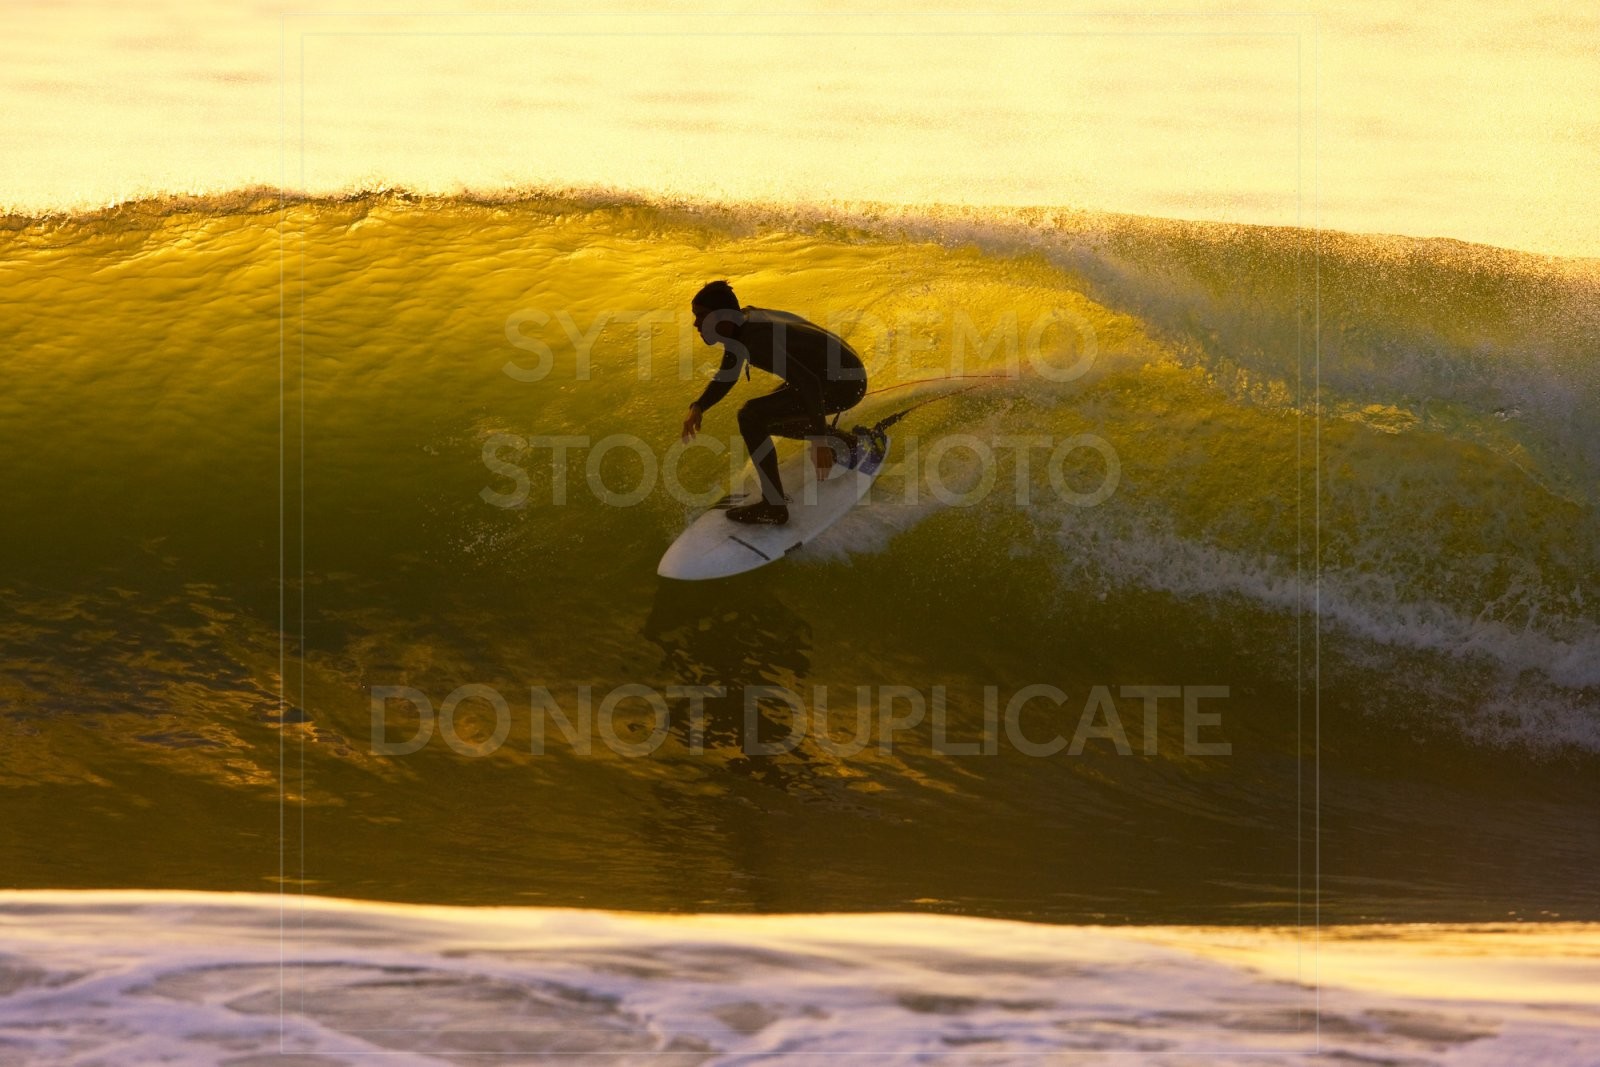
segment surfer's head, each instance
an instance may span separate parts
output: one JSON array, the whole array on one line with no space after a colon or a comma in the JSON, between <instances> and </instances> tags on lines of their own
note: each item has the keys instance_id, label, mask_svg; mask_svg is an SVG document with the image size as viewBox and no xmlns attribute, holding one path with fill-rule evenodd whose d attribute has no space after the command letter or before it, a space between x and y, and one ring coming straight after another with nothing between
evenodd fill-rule
<instances>
[{"instance_id":1,"label":"surfer's head","mask_svg":"<svg viewBox=\"0 0 1600 1067\"><path fill-rule=\"evenodd\" d=\"M715 280L704 285L694 297L691 305L695 327L707 345L717 345L735 336L737 326L745 320L740 304L730 284L725 280Z\"/></svg>"}]
</instances>

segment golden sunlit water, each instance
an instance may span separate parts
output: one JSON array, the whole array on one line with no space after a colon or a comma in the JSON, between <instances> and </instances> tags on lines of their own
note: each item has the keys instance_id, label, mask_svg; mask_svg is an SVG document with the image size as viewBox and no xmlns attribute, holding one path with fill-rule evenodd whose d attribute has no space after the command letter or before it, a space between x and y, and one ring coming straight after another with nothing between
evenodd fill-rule
<instances>
[{"instance_id":1,"label":"golden sunlit water","mask_svg":"<svg viewBox=\"0 0 1600 1067\"><path fill-rule=\"evenodd\" d=\"M148 204L10 229L0 259L14 352L0 427L7 496L31 503L0 531L11 574L6 696L27 728L0 760L37 826L76 818L57 792L85 786L109 820L57 836L11 875L29 884L162 883L156 858L240 889L257 884L287 772L305 806L307 860L325 890L418 900L587 899L636 907L845 907L946 898L986 913L1193 920L1258 908L1284 922L1301 907L1297 822L1301 616L1312 592L1298 553L1319 538L1324 770L1368 800L1323 817L1354 830L1375 798L1482 777L1425 854L1475 856L1525 832L1501 799L1532 778L1572 788L1538 817L1549 853L1535 892L1558 911L1584 900L1592 834L1566 839L1592 795L1596 621L1594 535L1595 278L1575 263L1402 239L1324 240L1322 418L1304 417L1300 365L1307 238L1298 232L1091 216L846 216L560 197L493 200L377 195L279 204L270 194ZM724 265L776 306L814 309L867 357L875 390L854 418L879 418L964 347L964 374L1004 376L919 414L906 461L811 553L721 587L660 582L654 564L694 506L629 448L557 463L549 441L672 440L707 359L674 296ZM1232 760L1124 760L1111 749L1060 765L1011 752L970 765L934 753L926 724L911 747L842 759L817 738L769 765L740 755L745 688L940 683L959 730L980 731L986 684L1012 693L1048 678L1076 702L1123 679L1240 677ZM727 686L709 704L710 762L680 732L657 759L531 753L529 687L546 687L571 714L581 686ZM404 761L371 752L373 692L407 686L436 704L466 681L492 687L517 708L507 742L489 758L460 760L440 739ZM1389 870L1379 914L1494 919L1530 889L1528 871L1468 868L1420 881L1415 826L1388 847L1353 837L1347 869ZM1101 438L1117 462L1117 492L1088 509L1057 497L1052 477L1087 494L1107 473L1093 449L1053 469L1000 439ZM674 476L685 492L715 495L742 453L722 407L706 420L723 449L684 451ZM944 435L993 451L995 492L964 505L974 452L934 452ZM1438 747L1395 784L1367 777L1413 734ZM282 674L276 627L305 611L305 643ZM1177 821L1189 843L1148 863L1141 843ZM439 817L436 798L462 791L495 818ZM281 766L282 730L304 747L304 770ZM879 819L906 826L889 853L877 845ZM287 524L287 591L279 590L278 522ZM304 464L303 488L279 498L280 478ZM1364 891L1342 915L1373 917ZM227 848L201 844L233 825ZM784 845L766 840L781 811Z\"/></svg>"}]
</instances>

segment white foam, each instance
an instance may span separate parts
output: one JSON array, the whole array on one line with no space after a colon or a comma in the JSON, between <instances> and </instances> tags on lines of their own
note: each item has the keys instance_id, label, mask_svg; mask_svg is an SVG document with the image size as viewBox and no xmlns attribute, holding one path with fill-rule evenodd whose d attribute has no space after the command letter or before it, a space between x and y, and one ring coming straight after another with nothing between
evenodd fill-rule
<instances>
[{"instance_id":1,"label":"white foam","mask_svg":"<svg viewBox=\"0 0 1600 1067\"><path fill-rule=\"evenodd\" d=\"M1037 1063L1072 1052L1104 1054L1106 1062L1287 1062L1310 1053L1434 1064L1594 1063L1600 1058L1600 925L1501 927L1382 927L1329 930L1068 927L923 914L744 916L671 916L528 908L451 908L248 894L141 891L21 891L0 893L0 1041L9 1062L252 1064L282 1052L330 1064L367 1063L377 1054L406 1063L545 1062L743 1064L842 1055L882 1064Z\"/></svg>"}]
</instances>

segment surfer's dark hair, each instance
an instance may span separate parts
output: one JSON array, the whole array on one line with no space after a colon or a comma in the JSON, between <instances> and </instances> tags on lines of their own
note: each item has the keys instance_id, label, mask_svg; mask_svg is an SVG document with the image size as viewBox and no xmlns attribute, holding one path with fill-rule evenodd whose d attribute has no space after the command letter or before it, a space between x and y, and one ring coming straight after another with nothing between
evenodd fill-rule
<instances>
[{"instance_id":1,"label":"surfer's dark hair","mask_svg":"<svg viewBox=\"0 0 1600 1067\"><path fill-rule=\"evenodd\" d=\"M741 306L729 282L725 280L715 280L705 284L693 298L692 305L711 311L739 311Z\"/></svg>"}]
</instances>

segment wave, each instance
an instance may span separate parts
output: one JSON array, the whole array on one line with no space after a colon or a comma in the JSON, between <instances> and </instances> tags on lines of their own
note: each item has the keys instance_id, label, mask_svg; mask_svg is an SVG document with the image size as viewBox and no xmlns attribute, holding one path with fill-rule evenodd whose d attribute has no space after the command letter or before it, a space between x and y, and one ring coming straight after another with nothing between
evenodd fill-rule
<instances>
[{"instance_id":1,"label":"wave","mask_svg":"<svg viewBox=\"0 0 1600 1067\"><path fill-rule=\"evenodd\" d=\"M982 722L984 687L1058 686L1081 708L1098 686L1227 686L1229 735L1271 788L1255 797L1176 755L1148 766L1089 761L1057 780L1021 759L974 770L906 754L844 765L812 747L763 770L729 750L706 766L527 764L574 819L573 848L616 783L650 819L663 818L650 790L724 795L775 782L797 818L913 819L935 793L953 798L944 817L980 836L984 803L1070 819L1065 790L1090 811L1192 809L1207 827L1293 824L1313 704L1330 771L1361 777L1396 743L1432 739L1449 757L1396 772L1413 787L1449 786L1465 766L1517 783L1577 772L1600 750L1600 536L1593 470L1600 454L1597 264L1445 242L1051 211L978 212L664 202L575 191L428 198L390 190L319 199L248 191L133 203L91 214L7 218L0 232L9 380L0 404L7 524L6 696L18 734L3 768L7 782L79 789L154 765L196 787L270 796L285 735L311 747L312 765L342 784L318 804L453 781L460 761L394 765L367 746L374 687L409 686L439 701L468 683L510 694L638 684L946 687L957 725ZM896 456L868 504L793 558L717 589L667 588L653 574L660 552L741 460L731 413L752 382L708 415L702 447L673 450L682 411L712 364L690 329L686 300L703 281L722 276L749 302L792 310L835 328L866 356L874 391L853 418L868 421L930 399L896 428ZM1127 899L1108 882L1065 912L1120 915ZM1294 879L1258 872L1260 898L1293 907ZM995 886L961 884L935 896L982 900ZM1029 887L1006 908L1046 908Z\"/></svg>"},{"instance_id":2,"label":"wave","mask_svg":"<svg viewBox=\"0 0 1600 1067\"><path fill-rule=\"evenodd\" d=\"M1506 672L1540 671L1567 687L1595 686L1595 469L1600 451L1600 278L1594 264L1464 244L1039 210L733 207L574 192L434 198L389 191L320 199L245 192L138 202L83 216L9 220L8 280L36 312L15 323L12 348L29 393L10 404L17 439L80 394L59 385L61 369L96 380L101 399L155 358L188 366L151 376L192 375L190 403L165 407L198 419L209 404L270 414L274 398L278 245L286 243L291 303L306 298L308 426L340 438L332 463L386 442L381 428L309 422L336 404L390 403L475 454L493 432L592 426L603 411L654 431L681 404L687 360L706 361L684 338L683 290L702 274L726 273L763 299L841 322L868 353L879 388L932 375L1008 374L1013 380L921 420L923 433L1105 431L1126 476L1110 506L1058 514L1029 502L1034 531L1059 528L1063 569L1201 598L1229 594L1292 610L1320 563L1323 621L1356 637L1497 661ZM521 341L552 346L552 377L519 384L498 371L522 358L505 330L517 310L568 317ZM175 328L160 309L171 298L175 272L221 270ZM1064 382L1049 350L1091 344L1089 370ZM675 319L644 326L657 365L645 370L628 315ZM411 455L370 472L387 484L414 479ZM904 529L912 519L877 511L860 522ZM510 414L511 404L538 406L540 427ZM88 325L124 340L72 336ZM217 339L259 333L233 351ZM126 303L107 300L110 273ZM917 517L941 510L924 496Z\"/></svg>"}]
</instances>

